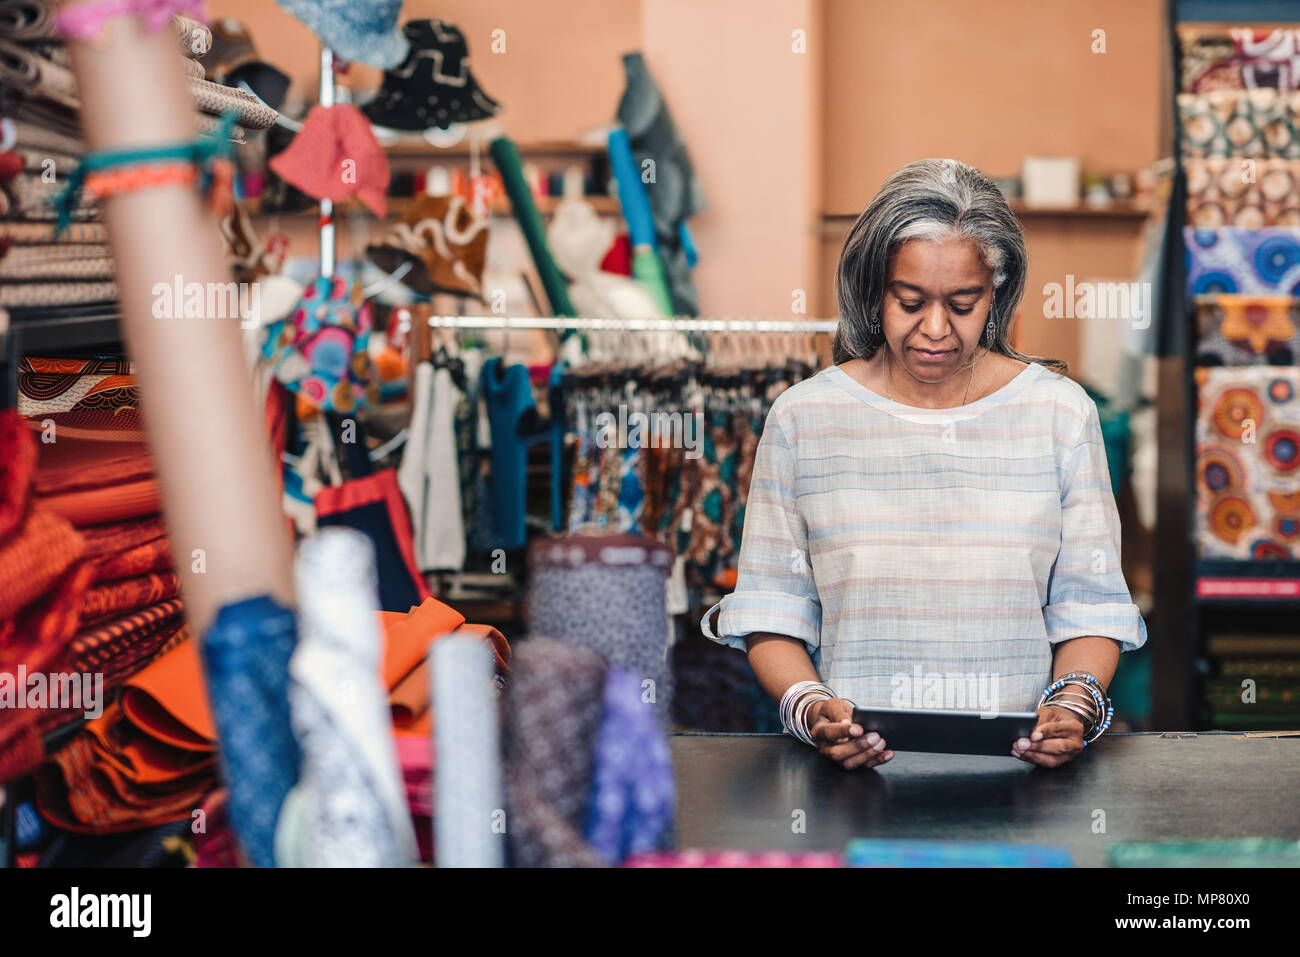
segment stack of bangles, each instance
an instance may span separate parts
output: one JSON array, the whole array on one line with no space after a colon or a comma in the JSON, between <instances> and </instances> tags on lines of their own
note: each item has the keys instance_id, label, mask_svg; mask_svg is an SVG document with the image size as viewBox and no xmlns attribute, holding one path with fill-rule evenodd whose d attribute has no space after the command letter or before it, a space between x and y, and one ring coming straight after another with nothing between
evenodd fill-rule
<instances>
[{"instance_id":1,"label":"stack of bangles","mask_svg":"<svg viewBox=\"0 0 1300 957\"><path fill-rule=\"evenodd\" d=\"M1084 747L1105 733L1111 723L1114 711L1112 704L1099 680L1089 672L1072 672L1059 678L1042 693L1037 708L1048 706L1058 707L1076 713L1084 723ZM1068 686L1084 689L1086 694L1076 691L1066 690Z\"/></svg>"},{"instance_id":2,"label":"stack of bangles","mask_svg":"<svg viewBox=\"0 0 1300 957\"><path fill-rule=\"evenodd\" d=\"M809 710L817 701L834 699L836 695L829 686L819 682L806 680L791 685L783 694L780 704L781 723L785 732L811 746L817 747L811 736L807 720Z\"/></svg>"}]
</instances>

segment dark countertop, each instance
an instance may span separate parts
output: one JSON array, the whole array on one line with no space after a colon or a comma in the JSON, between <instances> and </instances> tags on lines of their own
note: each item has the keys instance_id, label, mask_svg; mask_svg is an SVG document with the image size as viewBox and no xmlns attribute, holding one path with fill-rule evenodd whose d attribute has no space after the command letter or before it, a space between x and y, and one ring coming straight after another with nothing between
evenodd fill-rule
<instances>
[{"instance_id":1,"label":"dark countertop","mask_svg":"<svg viewBox=\"0 0 1300 957\"><path fill-rule=\"evenodd\" d=\"M1300 839L1300 738L1254 737L1218 732L1181 737L1141 734L1109 734L1074 761L1058 769L1035 768L1013 758L901 753L880 769L845 771L803 744L783 735L677 734L671 738L677 789L676 845L680 848L802 851L843 849L851 837L1000 841L1064 846L1077 866L1105 866L1107 845L1116 842L1193 840L1246 837ZM793 832L794 811L803 810L806 833ZM1105 833L1094 833L1098 812L1104 812Z\"/></svg>"}]
</instances>

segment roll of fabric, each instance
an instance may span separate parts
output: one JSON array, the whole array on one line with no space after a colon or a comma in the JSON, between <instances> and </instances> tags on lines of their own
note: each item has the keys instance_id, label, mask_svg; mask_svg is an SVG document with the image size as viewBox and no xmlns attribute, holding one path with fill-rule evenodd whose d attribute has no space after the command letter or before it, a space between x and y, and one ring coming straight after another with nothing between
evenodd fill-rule
<instances>
[{"instance_id":1,"label":"roll of fabric","mask_svg":"<svg viewBox=\"0 0 1300 957\"><path fill-rule=\"evenodd\" d=\"M8 256L0 260L0 282L65 280L78 281L112 280L114 276L113 260L108 257L100 257L79 259L62 256L58 256L46 262L25 260L11 261Z\"/></svg>"},{"instance_id":2,"label":"roll of fabric","mask_svg":"<svg viewBox=\"0 0 1300 957\"><path fill-rule=\"evenodd\" d=\"M199 20L183 15L176 15L172 21L182 55L191 60L205 56L212 47L213 41L211 29Z\"/></svg>"},{"instance_id":3,"label":"roll of fabric","mask_svg":"<svg viewBox=\"0 0 1300 957\"><path fill-rule=\"evenodd\" d=\"M22 96L47 99L70 109L80 109L75 80L71 71L54 63L33 50L0 38L0 84L9 89L21 91Z\"/></svg>"},{"instance_id":4,"label":"roll of fabric","mask_svg":"<svg viewBox=\"0 0 1300 957\"><path fill-rule=\"evenodd\" d=\"M679 851L657 852L632 856L623 863L624 867L641 868L840 868L844 866L844 856L836 852L786 852L778 851L758 852L738 850L710 851L693 849Z\"/></svg>"},{"instance_id":5,"label":"roll of fabric","mask_svg":"<svg viewBox=\"0 0 1300 957\"><path fill-rule=\"evenodd\" d=\"M1189 295L1203 295L1219 293L1300 295L1300 227L1269 227L1258 229L1223 227L1215 229L1195 229L1187 226L1184 231Z\"/></svg>"},{"instance_id":6,"label":"roll of fabric","mask_svg":"<svg viewBox=\"0 0 1300 957\"><path fill-rule=\"evenodd\" d=\"M1196 352L1198 366L1233 366L1256 365L1293 366L1300 355L1300 298L1282 295L1223 294L1196 296L1197 333Z\"/></svg>"},{"instance_id":7,"label":"roll of fabric","mask_svg":"<svg viewBox=\"0 0 1300 957\"><path fill-rule=\"evenodd\" d=\"M671 670L668 666L669 621L666 604L666 581L674 558L669 547L638 534L605 536L572 536L564 539L536 542L529 550L529 590L527 604L527 635L546 637L591 649L604 659L633 673L639 682L651 682L644 687L662 722L667 727L671 704Z\"/></svg>"},{"instance_id":8,"label":"roll of fabric","mask_svg":"<svg viewBox=\"0 0 1300 957\"><path fill-rule=\"evenodd\" d=\"M845 866L853 868L884 867L1034 867L1072 867L1072 859L1068 849L1061 847L993 842L861 839L854 839L848 843L845 853Z\"/></svg>"},{"instance_id":9,"label":"roll of fabric","mask_svg":"<svg viewBox=\"0 0 1300 957\"><path fill-rule=\"evenodd\" d=\"M1195 228L1216 228L1222 226L1234 226L1253 229L1269 226L1300 226L1300 160L1278 159L1252 160L1251 179L1243 177L1243 160L1232 156L1184 160L1188 188L1187 223Z\"/></svg>"},{"instance_id":10,"label":"roll of fabric","mask_svg":"<svg viewBox=\"0 0 1300 957\"><path fill-rule=\"evenodd\" d=\"M66 136L29 122L14 120L14 147L36 150L50 150L68 155L81 156L87 152L84 141L79 137Z\"/></svg>"},{"instance_id":11,"label":"roll of fabric","mask_svg":"<svg viewBox=\"0 0 1300 957\"><path fill-rule=\"evenodd\" d=\"M596 867L605 865L603 857L582 838L582 828L590 791L594 745L600 720L606 664L592 651L545 638L530 637L520 645L514 657L511 683L506 692L502 732L508 814L509 863L518 867Z\"/></svg>"},{"instance_id":12,"label":"roll of fabric","mask_svg":"<svg viewBox=\"0 0 1300 957\"><path fill-rule=\"evenodd\" d=\"M286 796L299 779L300 752L290 719L289 665L299 638L294 613L265 595L230 604L220 609L203 639L201 648L207 696L218 737L222 776L230 790L230 818L240 844L253 866L274 866L276 826Z\"/></svg>"},{"instance_id":13,"label":"roll of fabric","mask_svg":"<svg viewBox=\"0 0 1300 957\"><path fill-rule=\"evenodd\" d=\"M1181 93L1176 98L1183 132L1181 144L1184 157L1206 157L1210 156L1295 159L1300 157L1300 137L1296 134L1300 123L1300 93L1267 89L1248 90L1218 90L1203 94Z\"/></svg>"},{"instance_id":14,"label":"roll of fabric","mask_svg":"<svg viewBox=\"0 0 1300 957\"><path fill-rule=\"evenodd\" d=\"M435 859L438 867L504 867L506 846L501 757L492 650L477 635L454 634L436 641L431 651L435 741Z\"/></svg>"},{"instance_id":15,"label":"roll of fabric","mask_svg":"<svg viewBox=\"0 0 1300 957\"><path fill-rule=\"evenodd\" d=\"M635 675L615 665L608 670L603 693L603 710L594 750L593 783L584 831L587 841L611 864L618 864L631 855L658 850L669 844L676 801L672 762L665 731L653 705L644 701L640 679Z\"/></svg>"},{"instance_id":16,"label":"roll of fabric","mask_svg":"<svg viewBox=\"0 0 1300 957\"><path fill-rule=\"evenodd\" d=\"M100 222L75 222L56 237L55 233L56 227L54 222L0 222L0 236L14 244L14 248L36 244L47 244L56 241L66 244L104 244L107 238L105 225Z\"/></svg>"},{"instance_id":17,"label":"roll of fabric","mask_svg":"<svg viewBox=\"0 0 1300 957\"><path fill-rule=\"evenodd\" d=\"M236 115L236 121L239 126L251 130L264 130L273 125L278 116L277 112L252 95L236 88L220 85L204 79L191 77L189 81L191 98L197 108L210 116L219 117L232 110Z\"/></svg>"},{"instance_id":18,"label":"roll of fabric","mask_svg":"<svg viewBox=\"0 0 1300 957\"><path fill-rule=\"evenodd\" d=\"M516 145L504 135L491 140L489 151L501 177L512 207L512 212L522 231L554 316L572 317L577 315L569 298L567 284L555 263L548 246L544 227L522 169L522 161Z\"/></svg>"},{"instance_id":19,"label":"roll of fabric","mask_svg":"<svg viewBox=\"0 0 1300 957\"><path fill-rule=\"evenodd\" d=\"M657 252L658 240L649 201L626 131L620 128L609 133L608 145L611 167L615 177L621 206L627 223L632 247L632 271L634 276L648 291L662 315L672 316L676 313L664 269Z\"/></svg>"},{"instance_id":20,"label":"roll of fabric","mask_svg":"<svg viewBox=\"0 0 1300 957\"><path fill-rule=\"evenodd\" d=\"M1195 537L1200 556L1244 560L1286 560L1300 557L1300 367L1249 366L1228 368L1198 368L1195 373L1198 389L1196 429L1196 481L1197 491Z\"/></svg>"},{"instance_id":21,"label":"roll of fabric","mask_svg":"<svg viewBox=\"0 0 1300 957\"><path fill-rule=\"evenodd\" d=\"M372 546L365 536L351 529L324 529L302 543L294 568L300 610L301 641L290 666L289 698L294 730L302 750L301 780L286 803L286 821L276 837L276 857L282 866L409 866L417 861L417 851L392 734L391 717L379 676L383 645L379 626L376 565Z\"/></svg>"}]
</instances>

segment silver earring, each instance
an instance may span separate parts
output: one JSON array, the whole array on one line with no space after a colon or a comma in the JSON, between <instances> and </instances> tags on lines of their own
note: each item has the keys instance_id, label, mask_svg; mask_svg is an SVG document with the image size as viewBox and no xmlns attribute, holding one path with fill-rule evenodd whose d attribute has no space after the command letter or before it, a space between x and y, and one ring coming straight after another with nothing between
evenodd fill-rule
<instances>
[{"instance_id":1,"label":"silver earring","mask_svg":"<svg viewBox=\"0 0 1300 957\"><path fill-rule=\"evenodd\" d=\"M871 318L868 322L868 329L871 335L879 334L881 330L881 321L879 316Z\"/></svg>"},{"instance_id":2,"label":"silver earring","mask_svg":"<svg viewBox=\"0 0 1300 957\"><path fill-rule=\"evenodd\" d=\"M988 340L988 344L991 346L995 343L996 327L994 317L994 300L991 299L985 333Z\"/></svg>"}]
</instances>

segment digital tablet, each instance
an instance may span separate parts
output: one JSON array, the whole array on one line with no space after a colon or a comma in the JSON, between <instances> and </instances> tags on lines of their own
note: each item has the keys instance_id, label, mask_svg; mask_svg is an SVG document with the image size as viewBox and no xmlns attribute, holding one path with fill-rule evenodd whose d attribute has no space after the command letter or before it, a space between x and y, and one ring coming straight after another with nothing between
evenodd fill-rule
<instances>
[{"instance_id":1,"label":"digital tablet","mask_svg":"<svg viewBox=\"0 0 1300 957\"><path fill-rule=\"evenodd\" d=\"M1030 736L1037 723L1037 714L1030 712L997 714L985 717L979 712L927 709L855 708L852 719L867 732L875 731L885 740L887 749L896 752L918 752L1010 756L1012 745L1017 739Z\"/></svg>"}]
</instances>

